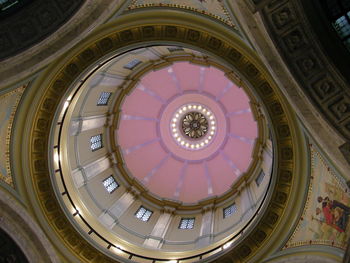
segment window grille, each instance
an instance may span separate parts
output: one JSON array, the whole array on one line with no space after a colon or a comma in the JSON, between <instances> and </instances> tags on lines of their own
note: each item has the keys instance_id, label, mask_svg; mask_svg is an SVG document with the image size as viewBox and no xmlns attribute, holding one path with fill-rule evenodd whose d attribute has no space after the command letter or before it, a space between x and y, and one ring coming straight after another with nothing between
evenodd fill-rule
<instances>
[{"instance_id":1,"label":"window grille","mask_svg":"<svg viewBox=\"0 0 350 263\"><path fill-rule=\"evenodd\" d=\"M256 181L257 186L261 186L260 185L262 182L265 176L265 174L262 170L258 176L255 181Z\"/></svg>"},{"instance_id":2,"label":"window grille","mask_svg":"<svg viewBox=\"0 0 350 263\"><path fill-rule=\"evenodd\" d=\"M141 61L137 59L135 59L131 61L124 66L125 69L127 69L131 70L141 63Z\"/></svg>"},{"instance_id":3,"label":"window grille","mask_svg":"<svg viewBox=\"0 0 350 263\"><path fill-rule=\"evenodd\" d=\"M337 33L339 37L343 43L347 48L350 52L350 0L320 0L327 15L333 27Z\"/></svg>"},{"instance_id":4,"label":"window grille","mask_svg":"<svg viewBox=\"0 0 350 263\"><path fill-rule=\"evenodd\" d=\"M110 92L101 92L100 96L97 103L97 106L103 106L107 105L110 97L112 93Z\"/></svg>"},{"instance_id":5,"label":"window grille","mask_svg":"<svg viewBox=\"0 0 350 263\"><path fill-rule=\"evenodd\" d=\"M237 207L235 203L231 205L230 206L223 209L223 214L224 218L226 218L232 215L237 211Z\"/></svg>"},{"instance_id":6,"label":"window grille","mask_svg":"<svg viewBox=\"0 0 350 263\"><path fill-rule=\"evenodd\" d=\"M103 147L102 142L102 134L97 135L93 136L90 139L90 147L92 151L95 151L102 148Z\"/></svg>"},{"instance_id":7,"label":"window grille","mask_svg":"<svg viewBox=\"0 0 350 263\"><path fill-rule=\"evenodd\" d=\"M182 218L179 225L179 229L193 229L194 227L195 218Z\"/></svg>"},{"instance_id":8,"label":"window grille","mask_svg":"<svg viewBox=\"0 0 350 263\"><path fill-rule=\"evenodd\" d=\"M138 210L135 215L135 217L141 220L142 221L147 222L150 218L153 213L153 212L149 210L142 206L138 209Z\"/></svg>"},{"instance_id":9,"label":"window grille","mask_svg":"<svg viewBox=\"0 0 350 263\"><path fill-rule=\"evenodd\" d=\"M113 176L109 176L109 177L104 180L103 179L103 184L105 188L109 193L113 193L119 186L119 185L115 180Z\"/></svg>"}]
</instances>

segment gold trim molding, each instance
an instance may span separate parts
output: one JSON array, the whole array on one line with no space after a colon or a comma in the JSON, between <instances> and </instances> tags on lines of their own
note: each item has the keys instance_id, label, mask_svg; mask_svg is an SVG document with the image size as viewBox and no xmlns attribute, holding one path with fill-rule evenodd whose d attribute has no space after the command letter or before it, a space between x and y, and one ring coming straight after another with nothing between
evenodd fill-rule
<instances>
[{"instance_id":1,"label":"gold trim molding","mask_svg":"<svg viewBox=\"0 0 350 263\"><path fill-rule=\"evenodd\" d=\"M117 167L120 174L128 183L132 189L136 189L142 197L147 199L154 204L164 207L172 207L178 210L201 210L204 206L216 204L223 202L241 191L242 187L255 177L260 172L259 168L262 162L262 152L267 140L269 131L266 122L265 114L262 111L260 106L252 92L242 80L230 69L214 61L201 59L194 57L189 58L185 56L179 57L163 57L164 63L156 63L142 69L133 76L133 81L128 85L124 83L120 85L122 88L119 93L118 98L114 104L112 110L114 114L112 124L109 128L109 134L110 146L117 162ZM131 93L135 89L135 85L139 82L141 78L151 71L166 67L178 61L186 61L197 65L212 66L223 71L228 79L244 90L249 98L253 116L256 121L258 129L258 135L252 151L252 161L249 166L247 171L240 176L237 181L232 184L230 189L220 196L215 196L201 200L193 204L184 204L175 200L163 199L150 193L148 189L132 177L129 172L123 158L123 154L118 143L115 139L114 132L119 126L121 107L127 95Z\"/></svg>"},{"instance_id":2,"label":"gold trim molding","mask_svg":"<svg viewBox=\"0 0 350 263\"><path fill-rule=\"evenodd\" d=\"M246 262L262 251L270 251L276 247L276 239L281 244L297 217L293 212L299 211L302 204L295 196L305 188L306 183L301 165L305 162L300 130L292 112L265 69L253 53L231 32L231 36L226 35L224 30L215 31L215 24L211 28L208 22L197 18L189 21L175 14L171 15L162 13L140 16L124 16L120 19L102 27L100 31L89 37L85 42L69 52L56 64L51 66L36 82L37 89L42 89L40 103L31 106L35 116L30 120L31 126L29 138L29 168L34 191L42 212L55 235L59 237L80 262L115 262L83 238L71 223L59 203L52 186L49 169L48 146L51 126L56 110L69 87L76 81L83 72L109 55L139 46L163 43L170 43L198 48L219 57L228 65L235 69L257 94L264 106L272 124L275 141L275 151L274 182L267 210L262 211L260 219L255 227L236 245L220 258L217 262ZM148 21L143 25L137 25L134 21Z\"/></svg>"}]
</instances>

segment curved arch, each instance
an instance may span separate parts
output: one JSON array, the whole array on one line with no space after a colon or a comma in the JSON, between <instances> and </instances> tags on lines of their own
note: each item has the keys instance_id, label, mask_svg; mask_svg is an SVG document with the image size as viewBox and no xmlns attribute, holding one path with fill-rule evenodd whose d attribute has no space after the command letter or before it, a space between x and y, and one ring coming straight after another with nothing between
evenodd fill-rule
<instances>
[{"instance_id":1,"label":"curved arch","mask_svg":"<svg viewBox=\"0 0 350 263\"><path fill-rule=\"evenodd\" d=\"M2 66L0 73L0 78L2 81L2 89L8 88L14 83L22 82L29 78L33 77L33 74L37 73L55 59L62 55L67 49L73 46L90 33L92 28L96 27L104 22L124 4L125 0L101 0L97 1L93 0L81 1L74 4L75 8L73 13L71 12L69 16L59 15L70 7L69 1L45 1L34 1L33 5L28 12L25 7L15 14L14 21L10 21L2 24L1 31L6 31L1 37L4 54L0 54ZM18 39L19 44L10 42L11 39ZM18 33L18 37L10 36L21 30L22 34ZM45 29L52 26L52 30ZM55 26L58 20L60 25ZM6 50L13 52L7 54ZM8 48L12 46L15 50ZM20 39L25 37L25 40ZM59 4L56 2L63 2ZM31 42L26 44L29 40Z\"/></svg>"},{"instance_id":2,"label":"curved arch","mask_svg":"<svg viewBox=\"0 0 350 263\"><path fill-rule=\"evenodd\" d=\"M2 190L0 190L0 217L1 227L16 243L25 255L29 262L40 262L44 263L49 262L56 263L60 262L52 246L41 229L33 220L31 216L27 213L25 209L18 204L16 200L15 200Z\"/></svg>"},{"instance_id":3,"label":"curved arch","mask_svg":"<svg viewBox=\"0 0 350 263\"><path fill-rule=\"evenodd\" d=\"M275 176L273 190L270 194L269 206L261 213L260 218L253 230L247 234L238 245L220 254L223 260L233 260L239 262L245 262L264 253L270 253L276 249L279 243L283 243L288 233L288 227L296 223L303 202L303 198L296 198L304 195L307 183L306 174L306 158L305 142L293 113L257 56L227 29L221 27L195 16L189 17L182 17L172 12L151 12L126 15L101 28L97 33L67 53L65 57L49 68L34 84L27 98L27 106L21 110L28 110L26 127L30 134L24 136L23 161L24 169L29 168L31 177L25 182L34 186L34 196L31 201L39 205L36 212L44 215L46 222L54 232L75 255L83 262L91 262L95 260L111 260L107 256L88 242L76 231L62 211L53 192L48 169L48 155L47 151L49 131L53 117L62 97L71 85L78 80L81 73L90 69L92 63L101 61L106 56L117 52L121 52L144 43L180 43L205 50L218 57L229 67L237 69L242 78L251 86L260 98L270 117L276 142L276 153ZM263 245L268 241L275 245L267 247ZM39 106L28 109L29 104ZM19 138L21 133L17 128Z\"/></svg>"}]
</instances>

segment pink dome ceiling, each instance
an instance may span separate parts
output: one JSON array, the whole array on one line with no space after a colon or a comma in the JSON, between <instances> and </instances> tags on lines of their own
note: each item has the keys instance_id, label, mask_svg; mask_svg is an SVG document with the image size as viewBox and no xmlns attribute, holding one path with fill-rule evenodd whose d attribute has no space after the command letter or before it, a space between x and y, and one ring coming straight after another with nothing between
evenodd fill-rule
<instances>
[{"instance_id":1,"label":"pink dome ceiling","mask_svg":"<svg viewBox=\"0 0 350 263\"><path fill-rule=\"evenodd\" d=\"M257 135L257 126L251 111L248 97L242 88L238 87L226 77L223 72L214 67L204 67L186 62L177 62L170 66L147 74L142 78L136 87L126 98L122 105L121 120L115 134L117 143L120 145L125 163L131 175L138 179L150 192L162 198L177 200L186 203L194 203L211 196L218 196L229 190L233 183L248 169L252 159L252 153ZM200 112L206 120L208 132L200 138L191 138L182 132L183 114L188 114L183 109L190 110L196 112Z\"/></svg>"}]
</instances>

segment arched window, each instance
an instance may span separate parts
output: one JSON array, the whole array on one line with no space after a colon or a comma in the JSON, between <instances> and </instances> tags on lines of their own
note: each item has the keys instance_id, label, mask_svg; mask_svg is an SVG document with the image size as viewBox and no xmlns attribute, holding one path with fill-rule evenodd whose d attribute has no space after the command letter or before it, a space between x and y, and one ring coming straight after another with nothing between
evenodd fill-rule
<instances>
[{"instance_id":1,"label":"arched window","mask_svg":"<svg viewBox=\"0 0 350 263\"><path fill-rule=\"evenodd\" d=\"M322 2L323 7L333 27L342 41L349 51L350 51L350 0L321 0Z\"/></svg>"}]
</instances>

